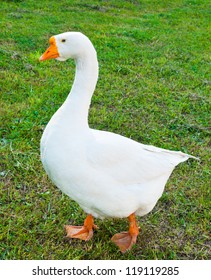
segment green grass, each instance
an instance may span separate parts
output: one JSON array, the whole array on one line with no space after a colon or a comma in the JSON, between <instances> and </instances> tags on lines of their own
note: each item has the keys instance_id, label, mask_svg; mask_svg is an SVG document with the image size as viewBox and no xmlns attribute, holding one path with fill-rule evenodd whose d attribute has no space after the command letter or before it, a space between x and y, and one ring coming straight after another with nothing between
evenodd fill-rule
<instances>
[{"instance_id":1,"label":"green grass","mask_svg":"<svg viewBox=\"0 0 211 280\"><path fill-rule=\"evenodd\" d=\"M151 1L146 0L138 1L39 1L1 1L1 32L0 36L1 70L1 145L0 232L0 259L210 259L210 195L209 142L210 136L208 125L210 106L208 93L210 86L209 68L210 58L209 18L210 12L208 1L197 0ZM61 63L54 61L39 62L38 58L45 51L50 36L70 30L81 31L89 37L97 49L100 68L100 77L91 105L89 121L91 127L116 132L141 142L169 149L185 151L201 158L201 162L191 160L178 166L168 182L164 194L152 212L138 220L142 229L136 246L123 256L109 240L114 233L127 230L127 220L96 220L99 230L95 232L93 239L86 243L74 239L71 244L64 238L63 225L69 223L82 224L85 215L78 205L63 194L50 182L42 167L39 156L39 142L44 128L50 118L66 98L74 78L74 65L72 61Z\"/></svg>"}]
</instances>

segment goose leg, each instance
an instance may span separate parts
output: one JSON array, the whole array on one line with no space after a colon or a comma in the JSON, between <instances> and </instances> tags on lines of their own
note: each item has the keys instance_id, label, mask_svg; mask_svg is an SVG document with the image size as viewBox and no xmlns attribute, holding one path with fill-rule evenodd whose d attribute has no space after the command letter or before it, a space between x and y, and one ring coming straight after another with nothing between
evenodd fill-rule
<instances>
[{"instance_id":1,"label":"goose leg","mask_svg":"<svg viewBox=\"0 0 211 280\"><path fill-rule=\"evenodd\" d=\"M136 222L136 218L134 213L128 217L129 223L129 230L128 232L124 232L118 233L113 236L111 240L119 247L121 252L124 253L128 250L130 250L133 244L137 243L136 242L137 237L139 233L139 229Z\"/></svg>"},{"instance_id":2,"label":"goose leg","mask_svg":"<svg viewBox=\"0 0 211 280\"><path fill-rule=\"evenodd\" d=\"M94 221L93 216L89 214L86 218L83 226L78 226L66 225L64 226L67 234L66 237L69 238L76 238L81 239L85 241L87 241L91 239L93 235L93 229L96 229L97 227L94 223Z\"/></svg>"}]
</instances>

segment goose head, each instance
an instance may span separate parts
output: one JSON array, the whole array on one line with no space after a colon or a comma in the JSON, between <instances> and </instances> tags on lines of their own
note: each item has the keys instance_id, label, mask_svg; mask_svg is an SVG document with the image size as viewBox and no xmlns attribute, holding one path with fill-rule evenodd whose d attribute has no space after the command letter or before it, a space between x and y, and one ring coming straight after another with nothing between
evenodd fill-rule
<instances>
[{"instance_id":1,"label":"goose head","mask_svg":"<svg viewBox=\"0 0 211 280\"><path fill-rule=\"evenodd\" d=\"M56 59L62 61L64 61L70 58L75 59L76 59L85 55L90 49L94 49L93 45L92 44L88 38L83 34L79 32L64 32L66 33L59 34L51 37L49 41L50 45L50 46L40 58L39 60L41 61L51 59Z\"/></svg>"}]
</instances>

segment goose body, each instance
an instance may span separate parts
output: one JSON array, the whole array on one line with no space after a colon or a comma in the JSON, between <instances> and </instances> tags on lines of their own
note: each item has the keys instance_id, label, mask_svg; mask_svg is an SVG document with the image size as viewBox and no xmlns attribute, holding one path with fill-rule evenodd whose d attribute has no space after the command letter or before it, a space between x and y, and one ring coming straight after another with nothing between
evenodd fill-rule
<instances>
[{"instance_id":1,"label":"goose body","mask_svg":"<svg viewBox=\"0 0 211 280\"><path fill-rule=\"evenodd\" d=\"M114 133L92 129L88 126L88 113L92 95L94 91L98 77L98 64L96 52L90 40L80 32L68 32L51 37L49 49L41 56L40 60L55 58L62 61L72 57L76 64L76 75L71 91L64 103L52 117L45 129L41 141L41 160L48 175L57 187L78 203L83 210L88 214L93 228L92 216L101 218L112 217L123 218L137 215L142 216L151 211L162 194L166 183L175 166L191 157L190 155L180 152L167 150L139 143L130 139ZM131 243L126 249L122 248L115 239L114 241L122 251L129 250ZM69 233L70 237L80 238L77 234ZM130 218L130 225L134 224L134 219Z\"/></svg>"}]
</instances>

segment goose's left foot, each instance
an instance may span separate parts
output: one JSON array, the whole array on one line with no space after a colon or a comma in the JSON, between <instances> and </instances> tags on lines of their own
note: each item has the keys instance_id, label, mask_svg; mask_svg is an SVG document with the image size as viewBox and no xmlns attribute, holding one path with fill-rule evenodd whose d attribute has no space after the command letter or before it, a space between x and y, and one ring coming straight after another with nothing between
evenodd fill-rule
<instances>
[{"instance_id":1,"label":"goose's left foot","mask_svg":"<svg viewBox=\"0 0 211 280\"><path fill-rule=\"evenodd\" d=\"M134 243L135 245L136 241L136 240L139 233L139 229L136 222L135 214L133 213L128 217L129 221L129 231L120 233L114 235L111 240L117 245L122 253L124 253L129 250L130 250Z\"/></svg>"},{"instance_id":2,"label":"goose's left foot","mask_svg":"<svg viewBox=\"0 0 211 280\"><path fill-rule=\"evenodd\" d=\"M83 226L79 226L65 225L65 229L67 234L66 237L69 238L75 238L80 239L86 241L90 240L92 238L93 234L93 229L95 229L98 227L94 224L94 220L92 216L93 215L88 215L85 220Z\"/></svg>"}]
</instances>

